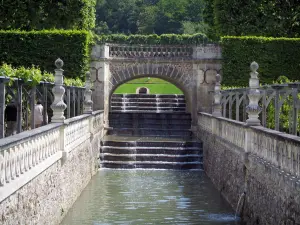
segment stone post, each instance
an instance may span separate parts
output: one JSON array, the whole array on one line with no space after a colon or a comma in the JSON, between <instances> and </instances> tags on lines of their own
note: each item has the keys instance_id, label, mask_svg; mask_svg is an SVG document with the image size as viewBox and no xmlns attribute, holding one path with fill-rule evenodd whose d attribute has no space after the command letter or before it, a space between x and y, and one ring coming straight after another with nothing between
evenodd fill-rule
<instances>
[{"instance_id":1,"label":"stone post","mask_svg":"<svg viewBox=\"0 0 300 225\"><path fill-rule=\"evenodd\" d=\"M66 110L66 105L63 100L64 92L65 94L65 89L63 86L63 68L62 70L63 65L63 61L59 58L55 61L55 67L56 65L57 69L55 69L55 85L52 90L52 91L54 95L54 100L51 106L50 106L53 111L53 115L51 119L51 122L56 123L60 123L64 122L65 118L64 113L65 108Z\"/></svg>"},{"instance_id":2,"label":"stone post","mask_svg":"<svg viewBox=\"0 0 300 225\"><path fill-rule=\"evenodd\" d=\"M249 85L250 89L248 94L249 100L249 104L246 108L246 112L248 113L248 119L246 120L246 124L250 126L260 126L261 124L259 119L258 118L260 111L261 113L261 108L258 104L259 100L261 96L259 89L258 91L259 86L259 82L257 68L258 70L259 66L256 62L252 62L250 66L251 71L253 71L250 74L251 78L249 80Z\"/></svg>"},{"instance_id":3,"label":"stone post","mask_svg":"<svg viewBox=\"0 0 300 225\"><path fill-rule=\"evenodd\" d=\"M216 77L216 81L214 91L214 100L213 111L212 115L216 117L222 117L221 108L221 99L222 95L220 90L221 88L221 78L220 74L217 74Z\"/></svg>"},{"instance_id":4,"label":"stone post","mask_svg":"<svg viewBox=\"0 0 300 225\"><path fill-rule=\"evenodd\" d=\"M84 114L90 114L93 112L92 105L93 107L93 102L91 98L92 94L91 87L91 79L90 75L91 76L90 72L87 72L86 75L85 87L84 98Z\"/></svg>"}]
</instances>

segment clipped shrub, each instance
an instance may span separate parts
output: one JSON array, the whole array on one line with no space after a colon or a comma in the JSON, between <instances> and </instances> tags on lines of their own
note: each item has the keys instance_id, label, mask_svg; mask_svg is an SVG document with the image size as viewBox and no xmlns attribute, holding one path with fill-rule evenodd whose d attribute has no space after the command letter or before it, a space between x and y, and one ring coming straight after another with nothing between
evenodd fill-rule
<instances>
[{"instance_id":1,"label":"clipped shrub","mask_svg":"<svg viewBox=\"0 0 300 225\"><path fill-rule=\"evenodd\" d=\"M252 61L256 61L259 65L258 73L259 72L260 83L264 84L268 83L269 84L281 76L285 76L292 80L296 80L299 79L300 64L300 38L273 38L259 37L245 36L241 37L227 36L221 39L223 63L223 79L222 84L230 86L248 86L250 69L249 66Z\"/></svg>"},{"instance_id":2,"label":"clipped shrub","mask_svg":"<svg viewBox=\"0 0 300 225\"><path fill-rule=\"evenodd\" d=\"M79 0L57 1L41 0L37 1L27 0L18 1L14 0L11 0L0 3L0 29L14 29L31 30L54 29L81 29L88 30L95 27L95 12L96 0Z\"/></svg>"},{"instance_id":3,"label":"clipped shrub","mask_svg":"<svg viewBox=\"0 0 300 225\"><path fill-rule=\"evenodd\" d=\"M1 52L0 57L0 63L5 63L10 64L14 67L24 66L25 67L30 67L33 65L38 66L42 71L53 72L55 68L54 63L57 58L61 58L64 62L64 75L69 78L78 77L84 78L84 72L88 70L89 56L89 33L85 31L59 30L53 30L49 31L45 30L43 31L0 31L0 48Z\"/></svg>"},{"instance_id":4,"label":"clipped shrub","mask_svg":"<svg viewBox=\"0 0 300 225\"><path fill-rule=\"evenodd\" d=\"M107 43L130 44L140 44L169 45L167 44L174 45L194 45L199 44L208 43L209 41L205 34L198 33L198 34L191 35L185 34L180 35L176 34L165 34L159 35L155 34L147 35L126 35L120 34L104 35L100 35L96 37L96 42L100 44Z\"/></svg>"}]
</instances>

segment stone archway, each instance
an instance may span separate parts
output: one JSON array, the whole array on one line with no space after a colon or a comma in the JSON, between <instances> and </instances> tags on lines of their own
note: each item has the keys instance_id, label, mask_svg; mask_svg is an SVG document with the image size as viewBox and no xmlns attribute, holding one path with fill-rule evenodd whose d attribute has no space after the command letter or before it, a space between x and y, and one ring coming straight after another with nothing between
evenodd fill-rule
<instances>
[{"instance_id":1,"label":"stone archway","mask_svg":"<svg viewBox=\"0 0 300 225\"><path fill-rule=\"evenodd\" d=\"M94 46L92 53L91 73L94 84L93 100L95 110L100 109L104 109L104 120L106 121L108 117L111 95L118 86L130 80L142 77L157 77L170 82L182 90L186 98L187 106L187 110L192 114L193 126L197 123L197 111L211 112L211 108L212 94L208 93L214 89L215 76L221 69L221 53L219 45L210 44L199 46L184 45L180 46L173 46L167 45L163 46L147 45L132 45L110 44L106 44L101 46Z\"/></svg>"}]
</instances>

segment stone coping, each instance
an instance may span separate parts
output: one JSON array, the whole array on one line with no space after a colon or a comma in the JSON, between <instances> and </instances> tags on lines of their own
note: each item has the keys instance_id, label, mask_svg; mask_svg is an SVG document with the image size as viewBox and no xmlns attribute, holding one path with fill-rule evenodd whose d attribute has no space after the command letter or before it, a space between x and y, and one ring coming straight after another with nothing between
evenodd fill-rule
<instances>
[{"instance_id":1,"label":"stone coping","mask_svg":"<svg viewBox=\"0 0 300 225\"><path fill-rule=\"evenodd\" d=\"M208 117L217 119L221 121L225 121L238 126L250 127L253 131L258 132L262 132L275 137L273 138L278 138L284 140L288 140L294 142L295 142L300 145L300 137L295 135L289 134L282 132L274 130L261 126L247 126L246 123L222 117L215 117L208 113L202 112L198 112L198 114L207 116Z\"/></svg>"},{"instance_id":2,"label":"stone coping","mask_svg":"<svg viewBox=\"0 0 300 225\"><path fill-rule=\"evenodd\" d=\"M15 135L0 139L0 151L24 142L27 141L28 141L28 139L39 135L58 128L64 124L62 123L50 123L50 124L37 128L31 130L25 131Z\"/></svg>"},{"instance_id":3,"label":"stone coping","mask_svg":"<svg viewBox=\"0 0 300 225\"><path fill-rule=\"evenodd\" d=\"M65 120L64 123L51 123L47 125L37 128L30 130L24 131L18 134L0 139L0 153L2 149L6 149L22 143L28 141L28 139L47 132L58 128L64 124L66 125L78 121L82 120L89 117L91 115L89 114L85 114ZM98 111L93 111L92 114L94 116L103 113L103 110L96 110Z\"/></svg>"}]
</instances>

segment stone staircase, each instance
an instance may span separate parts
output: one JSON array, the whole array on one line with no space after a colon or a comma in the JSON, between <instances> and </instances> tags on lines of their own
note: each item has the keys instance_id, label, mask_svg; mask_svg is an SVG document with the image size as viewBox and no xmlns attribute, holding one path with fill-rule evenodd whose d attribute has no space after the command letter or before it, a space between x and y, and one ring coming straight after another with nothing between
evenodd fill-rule
<instances>
[{"instance_id":1,"label":"stone staircase","mask_svg":"<svg viewBox=\"0 0 300 225\"><path fill-rule=\"evenodd\" d=\"M101 141L100 162L102 168L134 169L141 168L164 169L203 169L202 162L202 143L196 140L190 140L186 141L181 139L157 138L139 137L133 137L107 136Z\"/></svg>"},{"instance_id":2,"label":"stone staircase","mask_svg":"<svg viewBox=\"0 0 300 225\"><path fill-rule=\"evenodd\" d=\"M104 168L118 168L127 169L142 168L165 169L202 169L202 143L193 137L191 130L191 115L186 112L186 107L185 100L183 95L158 95L136 94L129 94L125 95L113 95L111 103L111 112L109 115L109 124L111 128L101 142L100 157L100 165Z\"/></svg>"},{"instance_id":3,"label":"stone staircase","mask_svg":"<svg viewBox=\"0 0 300 225\"><path fill-rule=\"evenodd\" d=\"M184 95L168 95L146 94L114 94L111 99L111 112L145 112L149 113L172 112L186 112L186 105Z\"/></svg>"}]
</instances>

